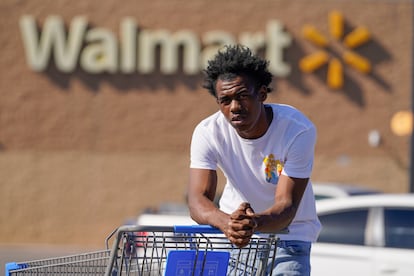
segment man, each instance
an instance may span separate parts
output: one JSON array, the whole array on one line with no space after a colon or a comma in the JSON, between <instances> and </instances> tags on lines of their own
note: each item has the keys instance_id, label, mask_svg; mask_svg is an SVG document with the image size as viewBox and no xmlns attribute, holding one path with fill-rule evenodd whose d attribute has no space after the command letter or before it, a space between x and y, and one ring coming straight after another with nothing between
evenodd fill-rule
<instances>
[{"instance_id":1,"label":"man","mask_svg":"<svg viewBox=\"0 0 414 276\"><path fill-rule=\"evenodd\" d=\"M233 244L239 247L246 246L255 230L264 233L271 232L275 233L285 228L289 229L289 234L279 234L281 241L278 247L273 275L310 275L310 244L316 240L321 227L316 214L314 196L309 178L312 170L316 132L314 125L301 113L293 107L280 104L265 104L272 77L267 68L268 62L253 54L248 48L240 46L227 46L208 63L204 87L215 97L220 110L199 123L194 131L191 144L191 160L188 190L188 202L192 219L201 224L208 224L220 229ZM217 186L217 168L221 169L227 181L219 203L219 210L213 202Z\"/></svg>"}]
</instances>

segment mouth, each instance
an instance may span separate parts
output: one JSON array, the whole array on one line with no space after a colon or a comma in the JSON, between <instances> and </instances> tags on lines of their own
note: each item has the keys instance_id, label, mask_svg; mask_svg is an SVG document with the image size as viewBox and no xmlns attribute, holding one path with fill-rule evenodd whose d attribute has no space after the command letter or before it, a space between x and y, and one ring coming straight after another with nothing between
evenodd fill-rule
<instances>
[{"instance_id":1,"label":"mouth","mask_svg":"<svg viewBox=\"0 0 414 276\"><path fill-rule=\"evenodd\" d=\"M246 118L246 116L242 114L237 114L233 116L232 115L231 122L235 124L239 124L243 122Z\"/></svg>"}]
</instances>

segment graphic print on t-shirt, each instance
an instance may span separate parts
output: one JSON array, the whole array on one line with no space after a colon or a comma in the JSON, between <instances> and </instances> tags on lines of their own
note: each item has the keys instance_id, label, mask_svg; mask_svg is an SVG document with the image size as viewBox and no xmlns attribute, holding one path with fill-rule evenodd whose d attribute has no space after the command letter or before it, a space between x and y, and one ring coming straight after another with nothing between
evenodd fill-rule
<instances>
[{"instance_id":1,"label":"graphic print on t-shirt","mask_svg":"<svg viewBox=\"0 0 414 276\"><path fill-rule=\"evenodd\" d=\"M276 159L273 154L270 154L263 159L263 160L265 176L266 176L266 181L273 184L277 184L280 175L283 169L283 165L285 165L280 160L276 160Z\"/></svg>"}]
</instances>

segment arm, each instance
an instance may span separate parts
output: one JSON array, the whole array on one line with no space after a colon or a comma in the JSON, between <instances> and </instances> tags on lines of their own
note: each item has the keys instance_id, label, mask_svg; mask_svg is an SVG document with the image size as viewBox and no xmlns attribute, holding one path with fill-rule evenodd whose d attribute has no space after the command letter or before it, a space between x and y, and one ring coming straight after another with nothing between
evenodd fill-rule
<instances>
[{"instance_id":1,"label":"arm","mask_svg":"<svg viewBox=\"0 0 414 276\"><path fill-rule=\"evenodd\" d=\"M287 155L282 174L280 176L276 187L274 204L265 211L255 215L258 225L258 230L264 232L273 231L277 231L287 227L293 220L299 207L303 195L309 180L313 165L314 153L314 148L316 141L316 129L311 127L296 136L290 145Z\"/></svg>"},{"instance_id":2,"label":"arm","mask_svg":"<svg viewBox=\"0 0 414 276\"><path fill-rule=\"evenodd\" d=\"M213 201L215 196L217 185L217 174L215 170L201 169L197 169L191 168L188 187L187 189L188 193L188 202L191 218L199 224L208 224L220 229L224 232L230 216L221 211L215 206Z\"/></svg>"},{"instance_id":3,"label":"arm","mask_svg":"<svg viewBox=\"0 0 414 276\"><path fill-rule=\"evenodd\" d=\"M257 223L257 230L263 232L274 232L286 228L291 222L295 216L307 184L309 179L307 178L292 178L285 175L280 175L279 181L277 187L275 194L275 204L263 212L254 214L253 216Z\"/></svg>"},{"instance_id":4,"label":"arm","mask_svg":"<svg viewBox=\"0 0 414 276\"><path fill-rule=\"evenodd\" d=\"M188 202L191 218L199 224L208 224L221 230L232 243L239 247L243 247L249 242L250 238L254 231L255 222L251 217L252 213L247 214L247 210L251 207L248 203L242 203L237 210L231 214L227 214L218 209L213 202L217 186L217 174L215 170L199 169L192 169L190 171L190 178L188 188Z\"/></svg>"}]
</instances>

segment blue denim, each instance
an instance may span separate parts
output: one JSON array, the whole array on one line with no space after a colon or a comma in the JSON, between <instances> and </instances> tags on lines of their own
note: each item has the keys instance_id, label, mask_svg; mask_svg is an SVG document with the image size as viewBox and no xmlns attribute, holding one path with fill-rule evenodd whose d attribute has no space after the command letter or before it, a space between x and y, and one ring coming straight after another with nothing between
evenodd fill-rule
<instances>
[{"instance_id":1,"label":"blue denim","mask_svg":"<svg viewBox=\"0 0 414 276\"><path fill-rule=\"evenodd\" d=\"M271 276L310 276L310 259L311 243L302 241L279 241L277 247L275 262ZM270 274L270 271L267 272ZM271 267L268 269L272 269Z\"/></svg>"},{"instance_id":2,"label":"blue denim","mask_svg":"<svg viewBox=\"0 0 414 276\"><path fill-rule=\"evenodd\" d=\"M302 241L278 241L276 252L276 256L272 265L271 259L272 259L274 251L270 250L270 256L257 251L254 248L246 253L240 255L240 251L232 246L229 249L231 256L227 272L227 275L236 276L249 276L258 275L261 270L259 262L265 266L266 275L281 276L310 276L310 259L311 243ZM258 263L253 264L256 260Z\"/></svg>"}]
</instances>

